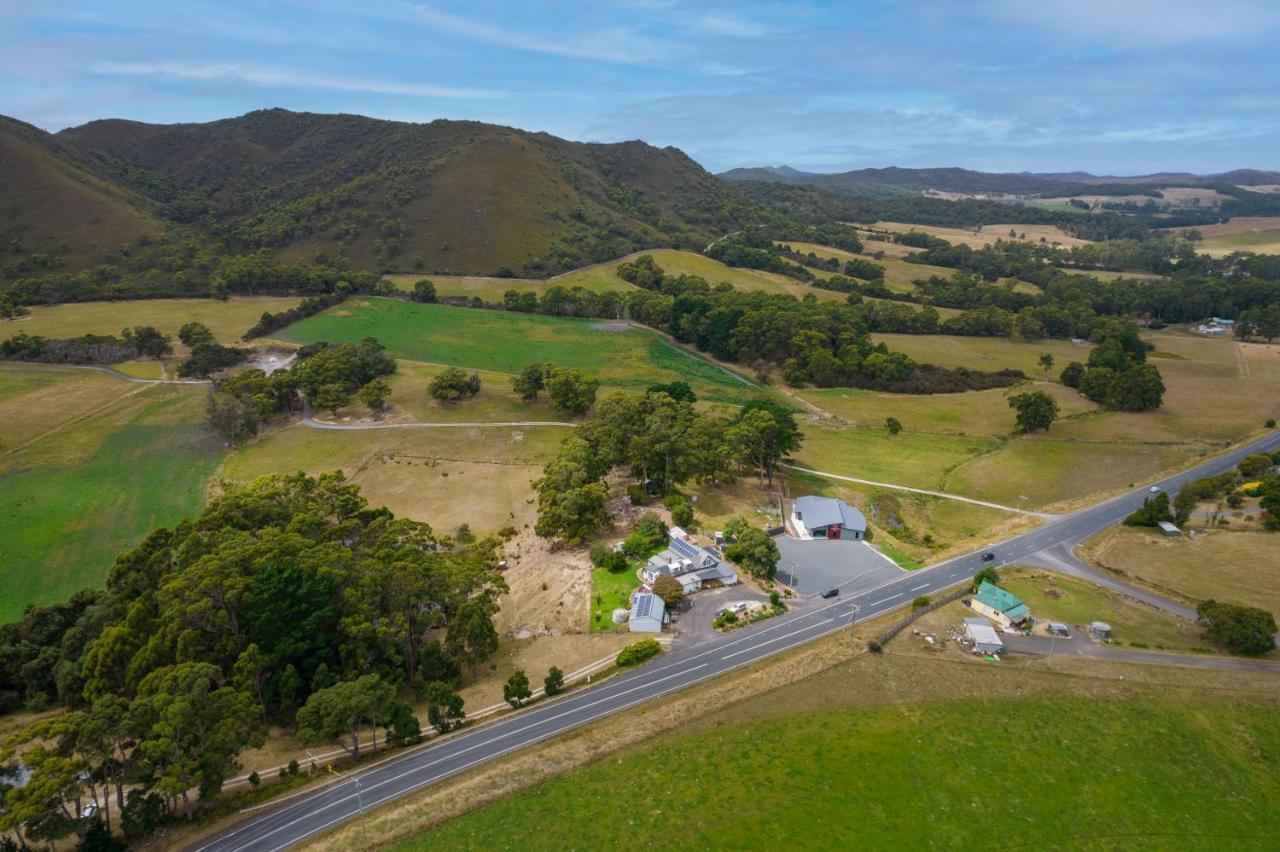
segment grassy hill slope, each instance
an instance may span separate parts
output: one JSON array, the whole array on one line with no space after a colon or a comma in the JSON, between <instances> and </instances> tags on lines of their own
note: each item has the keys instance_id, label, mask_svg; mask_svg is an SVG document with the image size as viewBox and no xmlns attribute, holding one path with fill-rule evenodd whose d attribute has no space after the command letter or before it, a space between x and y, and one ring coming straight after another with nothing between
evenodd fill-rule
<instances>
[{"instance_id":1,"label":"grassy hill slope","mask_svg":"<svg viewBox=\"0 0 1280 852\"><path fill-rule=\"evenodd\" d=\"M117 254L120 247L132 245L140 236L157 234L161 227L131 193L87 171L72 153L38 128L0 116L0 242L0 263L18 273L63 265L79 268L99 263Z\"/></svg>"}]
</instances>

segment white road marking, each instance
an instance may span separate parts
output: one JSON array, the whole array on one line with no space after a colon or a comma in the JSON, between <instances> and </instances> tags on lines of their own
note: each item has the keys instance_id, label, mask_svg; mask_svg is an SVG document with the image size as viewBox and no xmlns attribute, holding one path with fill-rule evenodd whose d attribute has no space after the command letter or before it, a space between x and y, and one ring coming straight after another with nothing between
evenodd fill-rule
<instances>
[{"instance_id":1,"label":"white road marking","mask_svg":"<svg viewBox=\"0 0 1280 852\"><path fill-rule=\"evenodd\" d=\"M929 587L931 585L928 583L915 587L914 587L909 591L918 591Z\"/></svg>"},{"instance_id":2,"label":"white road marking","mask_svg":"<svg viewBox=\"0 0 1280 852\"><path fill-rule=\"evenodd\" d=\"M823 621L777 637L773 639L760 643L730 654L725 655L721 658L726 660L739 655L747 653L782 640L794 635L808 631L837 619L829 618Z\"/></svg>"},{"instance_id":3,"label":"white road marking","mask_svg":"<svg viewBox=\"0 0 1280 852\"><path fill-rule=\"evenodd\" d=\"M874 607L887 602L896 598L902 597L902 593L898 593L871 604L869 605Z\"/></svg>"}]
</instances>

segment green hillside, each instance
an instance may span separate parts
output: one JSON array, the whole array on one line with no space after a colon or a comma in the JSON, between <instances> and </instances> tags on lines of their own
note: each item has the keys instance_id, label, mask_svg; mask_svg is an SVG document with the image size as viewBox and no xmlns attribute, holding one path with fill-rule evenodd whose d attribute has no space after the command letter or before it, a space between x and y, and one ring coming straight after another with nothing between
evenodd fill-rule
<instances>
[{"instance_id":1,"label":"green hillside","mask_svg":"<svg viewBox=\"0 0 1280 852\"><path fill-rule=\"evenodd\" d=\"M701 248L713 237L769 215L674 148L658 149L643 143L575 144L549 135L472 122L443 121L415 124L359 117L265 110L206 124L151 125L119 120L98 121L58 133L55 140L95 163L98 173L162 205L173 223L190 226L224 249L240 252L266 248L285 260L310 262L321 255L346 258L354 267L445 274L492 274L502 268L537 277L620 256L637 249L662 245Z\"/></svg>"},{"instance_id":2,"label":"green hillside","mask_svg":"<svg viewBox=\"0 0 1280 852\"><path fill-rule=\"evenodd\" d=\"M0 116L0 223L0 264L14 276L63 267L80 268L102 262L118 255L121 247L133 246L142 235L155 235L162 229L159 222L143 210L134 194L87 171L72 152L38 128Z\"/></svg>"}]
</instances>

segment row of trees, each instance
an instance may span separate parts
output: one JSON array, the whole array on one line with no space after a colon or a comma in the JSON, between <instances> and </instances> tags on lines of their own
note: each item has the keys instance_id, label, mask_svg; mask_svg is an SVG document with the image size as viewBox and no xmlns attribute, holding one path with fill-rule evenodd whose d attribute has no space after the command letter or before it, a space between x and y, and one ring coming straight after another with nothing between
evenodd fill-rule
<instances>
[{"instance_id":1,"label":"row of trees","mask_svg":"<svg viewBox=\"0 0 1280 852\"><path fill-rule=\"evenodd\" d=\"M791 410L768 400L749 401L732 417L696 411L691 402L675 399L661 390L642 394L615 394L602 399L593 417L563 444L556 458L547 465L535 486L538 496L537 534L578 544L608 526L606 474L622 466L649 492L666 493L688 480L710 484L732 482L746 469L754 469L761 478L771 481L779 461L799 447L802 437Z\"/></svg>"},{"instance_id":2,"label":"row of trees","mask_svg":"<svg viewBox=\"0 0 1280 852\"><path fill-rule=\"evenodd\" d=\"M172 346L168 337L150 325L123 329L119 337L106 335L85 335L77 338L53 339L22 333L0 342L0 359L48 363L81 364L113 364L141 358L160 358L172 352Z\"/></svg>"},{"instance_id":3,"label":"row of trees","mask_svg":"<svg viewBox=\"0 0 1280 852\"><path fill-rule=\"evenodd\" d=\"M491 656L499 642L492 620L505 585L496 569L498 541L484 541L470 547L443 547L429 526L370 508L354 486L333 475L267 477L215 499L198 518L154 533L117 559L103 592L85 593L58 607L29 610L21 621L0 628L0 695L36 708L57 700L67 708L9 740L5 754L18 755L34 775L27 785L6 795L3 818L30 837L72 829L80 798L90 797L101 806L108 791L122 808L126 787L159 794L166 806L191 814L190 790L207 799L216 796L242 749L262 742L264 723L295 724L304 742L325 742L363 726L388 728L398 740L418 736L416 725L396 699L396 687L407 684L425 695Z\"/></svg>"}]
</instances>

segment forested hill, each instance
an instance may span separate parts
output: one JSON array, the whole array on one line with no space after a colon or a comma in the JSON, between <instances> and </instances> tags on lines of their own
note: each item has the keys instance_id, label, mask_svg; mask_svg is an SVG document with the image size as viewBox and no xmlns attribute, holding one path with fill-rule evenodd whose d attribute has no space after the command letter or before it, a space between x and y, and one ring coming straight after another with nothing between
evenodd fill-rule
<instances>
[{"instance_id":1,"label":"forested hill","mask_svg":"<svg viewBox=\"0 0 1280 852\"><path fill-rule=\"evenodd\" d=\"M1095 175L1085 172L1051 173L989 173L954 167L940 168L871 168L835 173L806 172L783 166L732 169L718 176L729 182L754 181L778 182L799 186L809 186L846 194L862 196L911 194L926 190L968 194L1000 194L1054 196L1086 194L1118 195L1156 193L1161 187L1250 187L1280 183L1280 172L1247 169L1212 175L1184 173L1164 173L1125 177Z\"/></svg>"},{"instance_id":2,"label":"forested hill","mask_svg":"<svg viewBox=\"0 0 1280 852\"><path fill-rule=\"evenodd\" d=\"M64 264L78 268L97 264L118 257L119 247L134 244L141 236L158 234L163 228L144 198L92 173L89 162L54 137L33 126L0 116L0 259L25 258L32 267L43 268L58 258Z\"/></svg>"},{"instance_id":3,"label":"forested hill","mask_svg":"<svg viewBox=\"0 0 1280 852\"><path fill-rule=\"evenodd\" d=\"M115 212L87 217L77 199L69 198L51 213L38 188L6 198L4 229L27 228L22 257L8 245L1 260L11 278L39 272L28 253L38 250L53 256L47 261L67 272L92 261L67 250L94 218L128 219L124 210L145 209L164 227L215 252L244 253L264 248L288 262L344 257L353 268L492 274L508 269L517 274L546 275L656 245L700 248L716 236L770 215L674 148L659 149L641 142L590 144L475 122L443 121L414 124L361 117L267 110L204 124L155 125L106 119L51 135L14 121L0 126L6 152L22 130L23 156L0 159L0 183L7 185L38 161L40 169L76 186L82 194L104 194L118 203ZM146 220L99 235L98 242L130 252L152 223ZM40 240L25 223L38 213L41 220Z\"/></svg>"}]
</instances>

